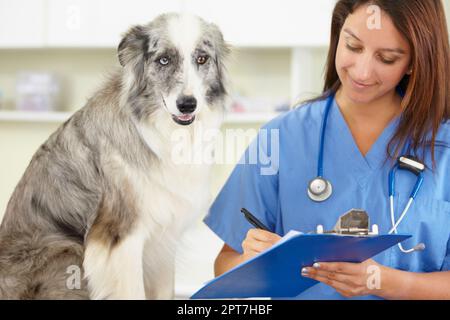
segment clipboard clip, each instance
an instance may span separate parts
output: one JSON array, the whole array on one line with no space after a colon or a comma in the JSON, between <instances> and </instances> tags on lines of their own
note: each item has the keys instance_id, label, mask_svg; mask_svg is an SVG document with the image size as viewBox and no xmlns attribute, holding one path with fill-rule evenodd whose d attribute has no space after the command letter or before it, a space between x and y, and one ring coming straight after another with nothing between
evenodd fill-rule
<instances>
[{"instance_id":1,"label":"clipboard clip","mask_svg":"<svg viewBox=\"0 0 450 320\"><path fill-rule=\"evenodd\" d=\"M371 236L379 234L378 225L374 224L372 227L372 231L370 231L369 215L365 210L357 209L351 209L351 210L340 216L333 230L328 231L324 231L324 230L322 225L318 225L316 231L317 234L331 234L342 235L365 236Z\"/></svg>"}]
</instances>

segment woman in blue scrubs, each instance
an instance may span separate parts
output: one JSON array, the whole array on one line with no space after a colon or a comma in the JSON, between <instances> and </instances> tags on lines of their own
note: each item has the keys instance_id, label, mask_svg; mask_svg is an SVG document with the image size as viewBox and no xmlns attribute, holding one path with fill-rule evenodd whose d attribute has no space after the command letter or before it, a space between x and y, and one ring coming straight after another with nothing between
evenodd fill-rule
<instances>
[{"instance_id":1,"label":"woman in blue scrubs","mask_svg":"<svg viewBox=\"0 0 450 320\"><path fill-rule=\"evenodd\" d=\"M234 170L211 207L205 222L226 243L215 261L215 274L219 275L270 247L290 230L308 232L316 230L316 225L323 225L325 230L332 230L340 215L352 208L360 208L369 212L371 223L379 225L380 233L385 234L392 229L388 182L389 172L400 155L412 155L426 165L423 184L407 214L398 226L398 233L413 235L402 243L405 251L423 242L425 249L404 253L397 245L362 263L333 263L321 262L299 271L298 277L308 277L321 282L296 297L300 299L378 298L393 299L450 299L450 72L448 35L442 2L433 0L342 0L337 2L333 15L331 40L323 95L275 119L263 127ZM330 105L323 141L323 177L331 182L334 191L326 201L319 202L311 200L307 191L310 181L317 177L320 137L327 101ZM398 170L395 176L395 189L393 206L396 222L407 204L412 189L416 182L416 175L404 170ZM244 206L271 230L256 229L247 222L240 211ZM381 285L372 289L367 286L368 266L375 266L380 273Z\"/></svg>"}]
</instances>

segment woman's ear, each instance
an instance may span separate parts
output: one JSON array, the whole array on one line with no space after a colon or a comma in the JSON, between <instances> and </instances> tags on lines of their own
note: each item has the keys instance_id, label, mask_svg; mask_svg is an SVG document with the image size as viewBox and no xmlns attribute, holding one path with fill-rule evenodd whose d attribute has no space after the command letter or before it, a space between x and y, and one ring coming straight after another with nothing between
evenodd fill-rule
<instances>
[{"instance_id":1,"label":"woman's ear","mask_svg":"<svg viewBox=\"0 0 450 320\"><path fill-rule=\"evenodd\" d=\"M127 65L134 60L137 65L139 60L144 60L148 53L148 49L149 37L146 31L144 26L138 25L131 28L126 32L121 41L118 47L118 58L120 63L123 67Z\"/></svg>"},{"instance_id":2,"label":"woman's ear","mask_svg":"<svg viewBox=\"0 0 450 320\"><path fill-rule=\"evenodd\" d=\"M406 75L410 75L409 76L412 74L413 70L413 66L411 65L410 65L406 73Z\"/></svg>"}]
</instances>

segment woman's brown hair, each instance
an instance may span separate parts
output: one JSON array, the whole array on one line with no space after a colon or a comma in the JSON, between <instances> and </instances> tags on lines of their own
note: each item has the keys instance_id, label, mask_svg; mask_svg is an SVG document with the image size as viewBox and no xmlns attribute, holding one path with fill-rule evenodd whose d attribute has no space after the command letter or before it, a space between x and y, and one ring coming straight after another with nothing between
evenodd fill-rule
<instances>
[{"instance_id":1,"label":"woman's brown hair","mask_svg":"<svg viewBox=\"0 0 450 320\"><path fill-rule=\"evenodd\" d=\"M336 54L341 30L347 17L362 5L369 4L377 6L390 16L395 26L408 42L411 49L411 57L412 75L406 75L400 82L399 86L404 95L402 102L402 114L398 128L388 145L387 150L388 158L397 158L407 140L411 143L409 151L414 153L424 163L427 146L431 148L432 162L435 168L435 156L436 136L441 124L450 118L450 75L448 30L443 7L441 0L339 0L333 11L330 46L327 61L323 94L315 100L321 100L338 91L341 84L335 65ZM418 154L420 148L422 153Z\"/></svg>"}]
</instances>

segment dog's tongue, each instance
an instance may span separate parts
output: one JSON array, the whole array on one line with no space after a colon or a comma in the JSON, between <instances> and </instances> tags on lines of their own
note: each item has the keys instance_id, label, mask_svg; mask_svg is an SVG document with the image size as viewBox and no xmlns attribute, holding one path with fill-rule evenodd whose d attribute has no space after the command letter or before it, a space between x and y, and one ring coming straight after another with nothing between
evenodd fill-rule
<instances>
[{"instance_id":1,"label":"dog's tongue","mask_svg":"<svg viewBox=\"0 0 450 320\"><path fill-rule=\"evenodd\" d=\"M191 120L193 116L189 114L185 115L183 115L177 116L177 118L183 121L187 121Z\"/></svg>"}]
</instances>

